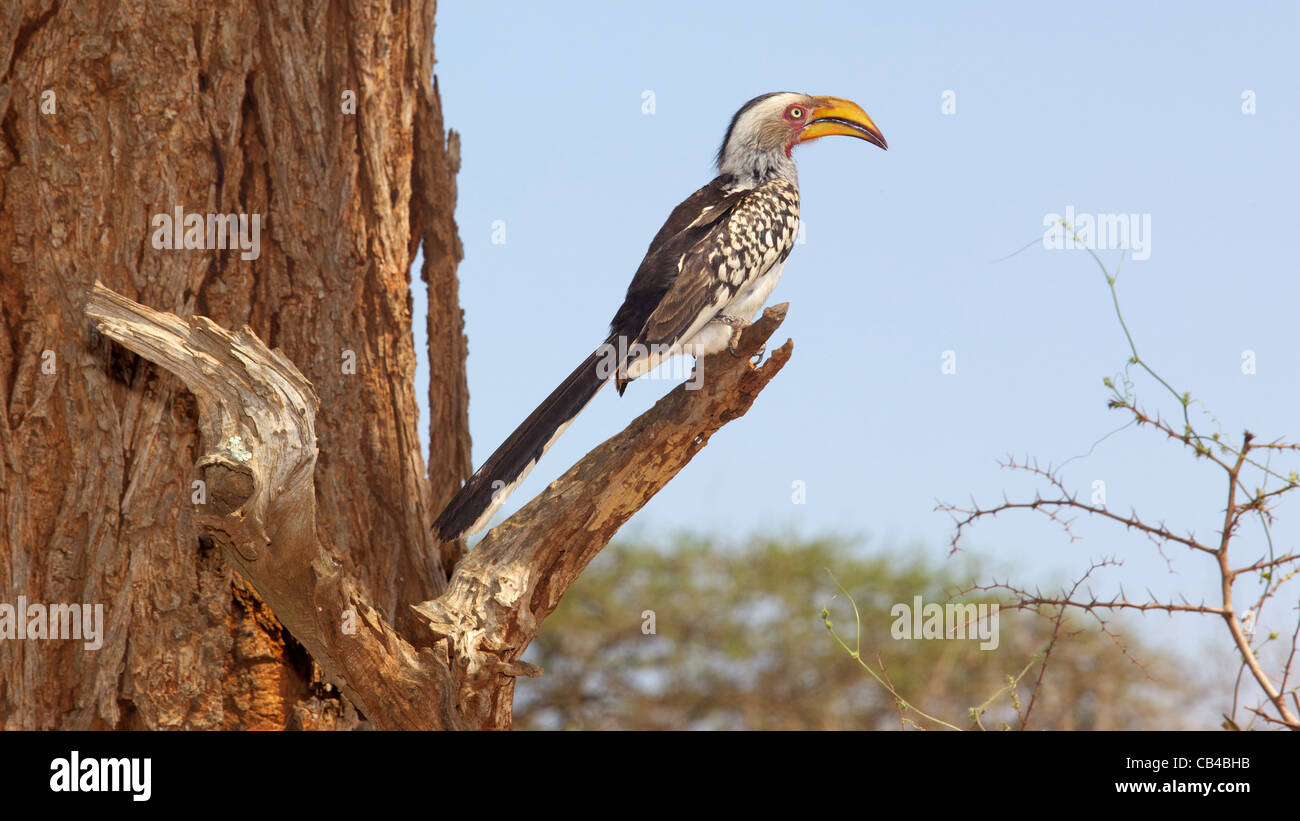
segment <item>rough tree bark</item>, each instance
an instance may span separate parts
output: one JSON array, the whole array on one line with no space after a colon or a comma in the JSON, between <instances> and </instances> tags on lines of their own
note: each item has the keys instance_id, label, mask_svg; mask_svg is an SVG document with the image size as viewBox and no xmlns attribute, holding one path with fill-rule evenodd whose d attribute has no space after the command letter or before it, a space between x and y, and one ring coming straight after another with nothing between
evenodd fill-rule
<instances>
[{"instance_id":1,"label":"rough tree bark","mask_svg":"<svg viewBox=\"0 0 1300 821\"><path fill-rule=\"evenodd\" d=\"M702 390L677 389L462 557L462 545L438 545L429 530L433 514L470 471L463 324L456 291L460 246L452 219L459 143L443 127L433 70L433 5L231 2L214 8L33 2L9 7L0 27L0 601L94 602L106 606L104 646L93 652L72 641L0 641L0 725L9 728L320 728L357 726L359 713L378 727L509 727L514 676L538 673L519 658L568 585L622 524L678 471L722 424L741 415L789 357L789 342L760 369L726 355L706 360ZM153 218L180 207L184 213L261 215L260 252L157 249ZM427 479L418 440L408 270L422 242L429 293L431 448ZM771 312L741 340L754 349L773 333L783 312Z\"/></svg>"},{"instance_id":2,"label":"rough tree bark","mask_svg":"<svg viewBox=\"0 0 1300 821\"><path fill-rule=\"evenodd\" d=\"M250 728L351 726L356 720L345 701L319 680L307 655L215 551L201 546L191 501L199 445L195 401L176 378L95 335L81 311L94 280L148 305L184 316L201 314L228 328L246 325L300 368L321 398L316 527L322 544L366 590L377 609L407 628L414 622L406 603L429 597L444 574L427 524L431 507L464 475L469 459L461 318L456 296L455 140L445 140L433 69L433 1L406 4L315 2L122 3L26 0L0 10L0 598L104 603L107 613L105 646L88 653L68 642L0 642L0 726L30 728ZM244 261L238 251L155 250L151 218L179 206L187 213L261 214L260 257ZM427 247L433 365L433 488L425 478L417 427L408 271L420 242Z\"/></svg>"}]
</instances>

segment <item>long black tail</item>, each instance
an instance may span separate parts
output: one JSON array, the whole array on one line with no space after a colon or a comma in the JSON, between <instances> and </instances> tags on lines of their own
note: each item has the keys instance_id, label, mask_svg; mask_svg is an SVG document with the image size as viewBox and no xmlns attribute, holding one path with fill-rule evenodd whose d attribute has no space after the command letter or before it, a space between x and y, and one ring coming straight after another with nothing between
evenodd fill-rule
<instances>
[{"instance_id":1,"label":"long black tail","mask_svg":"<svg viewBox=\"0 0 1300 821\"><path fill-rule=\"evenodd\" d=\"M518 484L522 481L568 425L594 397L610 376L609 342L595 351L564 380L505 441L472 476L441 512L434 527L441 539L448 541L481 530Z\"/></svg>"}]
</instances>

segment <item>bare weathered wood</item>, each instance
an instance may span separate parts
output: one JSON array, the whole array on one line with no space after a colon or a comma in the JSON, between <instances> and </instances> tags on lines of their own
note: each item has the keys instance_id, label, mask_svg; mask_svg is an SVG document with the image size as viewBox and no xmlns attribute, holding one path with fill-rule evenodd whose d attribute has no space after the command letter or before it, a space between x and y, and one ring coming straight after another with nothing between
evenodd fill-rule
<instances>
[{"instance_id":1,"label":"bare weathered wood","mask_svg":"<svg viewBox=\"0 0 1300 821\"><path fill-rule=\"evenodd\" d=\"M463 726L449 705L448 670L432 651L417 651L400 636L364 596L336 558L317 541L314 475L317 455L315 417L319 401L307 379L280 352L267 349L247 327L233 335L201 316L186 320L142 306L95 283L85 310L100 332L179 377L196 397L204 452L196 463L203 481L195 520L283 623L362 712L380 728L434 728Z\"/></svg>"},{"instance_id":2,"label":"bare weathered wood","mask_svg":"<svg viewBox=\"0 0 1300 821\"><path fill-rule=\"evenodd\" d=\"M519 658L571 583L628 518L674 477L725 423L741 416L791 355L789 340L759 368L726 352L698 362L696 378L674 390L621 433L596 448L544 492L491 533L458 564L444 596L412 607L432 628L432 642L423 634L411 642L378 611L337 559L317 540L314 472L317 456L315 421L319 401L307 379L280 352L267 349L247 327L233 334L200 316L186 320L142 306L95 283L84 310L100 332L181 378L197 399L202 452L196 464L205 482L195 519L283 623L360 710L379 727L414 729L509 727L514 677L542 672ZM785 317L783 304L743 331L736 350L743 356L759 350Z\"/></svg>"},{"instance_id":3,"label":"bare weathered wood","mask_svg":"<svg viewBox=\"0 0 1300 821\"><path fill-rule=\"evenodd\" d=\"M696 376L671 392L619 434L597 447L533 500L492 531L458 564L443 596L414 606L455 661L468 714L492 726L509 727L514 677L536 675L541 672L519 659L570 585L624 523L686 465L722 425L743 415L763 388L786 364L794 346L789 340L757 368L725 351L697 362ZM744 330L735 350L744 357L758 352L784 320L787 304L767 308L762 318Z\"/></svg>"}]
</instances>

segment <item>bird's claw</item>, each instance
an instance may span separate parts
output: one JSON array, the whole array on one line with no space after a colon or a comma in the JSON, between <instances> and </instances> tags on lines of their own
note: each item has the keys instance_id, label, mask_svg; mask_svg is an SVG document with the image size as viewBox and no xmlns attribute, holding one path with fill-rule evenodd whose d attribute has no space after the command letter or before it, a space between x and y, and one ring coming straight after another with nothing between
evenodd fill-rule
<instances>
[{"instance_id":1,"label":"bird's claw","mask_svg":"<svg viewBox=\"0 0 1300 821\"><path fill-rule=\"evenodd\" d=\"M727 349L729 354L738 359L745 357L735 351L735 344L739 339L741 331L749 324L743 320L735 317L720 315L713 320L730 326L731 331Z\"/></svg>"},{"instance_id":2,"label":"bird's claw","mask_svg":"<svg viewBox=\"0 0 1300 821\"><path fill-rule=\"evenodd\" d=\"M723 315L719 315L712 320L730 326L731 330L727 351L736 359L749 358L754 365L759 365L766 350L766 344L761 344L755 353L745 357L735 351L735 345L739 338L742 331L752 323L741 318Z\"/></svg>"}]
</instances>

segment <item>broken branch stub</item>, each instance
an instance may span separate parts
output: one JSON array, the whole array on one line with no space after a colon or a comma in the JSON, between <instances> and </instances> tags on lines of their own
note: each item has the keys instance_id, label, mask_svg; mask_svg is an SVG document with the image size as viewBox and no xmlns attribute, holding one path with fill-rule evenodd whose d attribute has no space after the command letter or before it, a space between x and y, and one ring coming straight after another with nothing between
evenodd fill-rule
<instances>
[{"instance_id":1,"label":"broken branch stub","mask_svg":"<svg viewBox=\"0 0 1300 821\"><path fill-rule=\"evenodd\" d=\"M313 475L317 453L314 417L320 403L309 381L279 352L268 349L246 326L234 335L201 315L186 320L143 306L96 283L85 310L101 333L180 378L197 399L201 438L208 451L196 462L203 482L197 519L219 545L235 550L244 571L274 542L278 552L285 547L315 548L315 502Z\"/></svg>"},{"instance_id":2,"label":"broken branch stub","mask_svg":"<svg viewBox=\"0 0 1300 821\"><path fill-rule=\"evenodd\" d=\"M747 360L761 349L785 318L787 303L767 309L759 320L742 330L734 355L726 351L698 360L694 377L672 391L620 433L597 447L534 499L493 530L459 562L443 596L412 607L427 620L437 640L448 642L469 679L500 675L537 675L537 669L518 660L571 583L628 519L654 496L706 445L710 436L726 423L743 415L763 388L789 360L794 344L788 340L758 368Z\"/></svg>"},{"instance_id":3,"label":"broken branch stub","mask_svg":"<svg viewBox=\"0 0 1300 821\"><path fill-rule=\"evenodd\" d=\"M317 451L313 418L320 402L307 379L281 353L269 349L246 327L234 335L204 317L181 318L145 307L96 283L84 310L101 333L179 377L196 397L204 455L196 462L205 484L196 517L230 564L245 577L276 616L366 716L381 728L430 729L466 726L455 710L446 660L406 642L371 604L339 563L316 543L314 473Z\"/></svg>"}]
</instances>

